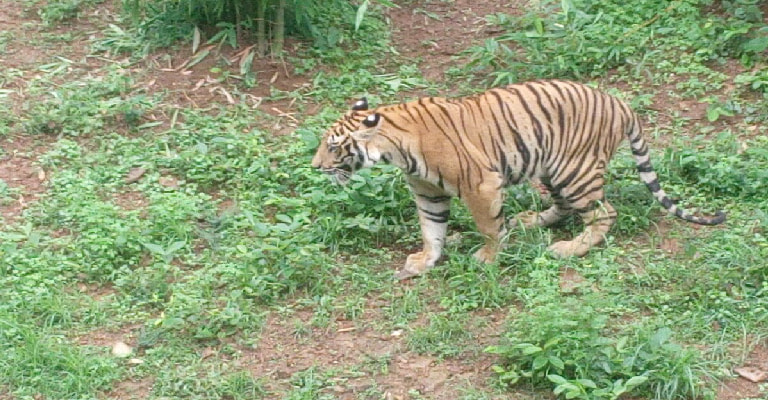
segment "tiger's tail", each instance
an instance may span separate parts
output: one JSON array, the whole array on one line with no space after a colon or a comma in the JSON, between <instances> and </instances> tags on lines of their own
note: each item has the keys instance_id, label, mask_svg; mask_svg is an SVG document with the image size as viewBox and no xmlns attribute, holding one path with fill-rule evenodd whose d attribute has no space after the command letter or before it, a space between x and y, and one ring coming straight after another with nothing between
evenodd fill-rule
<instances>
[{"instance_id":1,"label":"tiger's tail","mask_svg":"<svg viewBox=\"0 0 768 400\"><path fill-rule=\"evenodd\" d=\"M651 164L649 154L649 148L642 135L642 130L640 122L637 117L633 115L630 129L625 133L629 140L632 153L636 161L636 167L641 179L649 189L653 195L670 214L687 221L703 225L714 225L723 223L726 218L725 214L721 211L717 211L714 216L710 217L699 216L693 215L676 205L660 186L657 175Z\"/></svg>"}]
</instances>

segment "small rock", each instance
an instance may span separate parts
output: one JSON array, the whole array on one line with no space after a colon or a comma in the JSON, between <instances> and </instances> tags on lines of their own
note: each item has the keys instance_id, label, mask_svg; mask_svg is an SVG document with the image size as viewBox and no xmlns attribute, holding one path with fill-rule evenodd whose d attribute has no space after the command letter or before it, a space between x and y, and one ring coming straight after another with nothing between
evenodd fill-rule
<instances>
[{"instance_id":1,"label":"small rock","mask_svg":"<svg viewBox=\"0 0 768 400\"><path fill-rule=\"evenodd\" d=\"M566 267L561 270L559 286L560 286L560 291L565 294L571 294L576 292L579 288L585 284L586 279L582 276L574 269L569 267Z\"/></svg>"},{"instance_id":2,"label":"small rock","mask_svg":"<svg viewBox=\"0 0 768 400\"><path fill-rule=\"evenodd\" d=\"M124 358L128 356L132 353L132 348L123 342L117 342L113 345L112 350L112 354L117 357Z\"/></svg>"},{"instance_id":3,"label":"small rock","mask_svg":"<svg viewBox=\"0 0 768 400\"><path fill-rule=\"evenodd\" d=\"M144 363L144 360L136 358L132 358L128 360L128 364L131 365L139 365Z\"/></svg>"},{"instance_id":4,"label":"small rock","mask_svg":"<svg viewBox=\"0 0 768 400\"><path fill-rule=\"evenodd\" d=\"M735 372L742 377L752 382L757 383L768 380L768 371L763 370L759 368L748 366L740 367L734 369L734 373Z\"/></svg>"},{"instance_id":5,"label":"small rock","mask_svg":"<svg viewBox=\"0 0 768 400\"><path fill-rule=\"evenodd\" d=\"M332 391L338 394L343 394L347 392L347 390L345 387L337 385L333 386L331 388Z\"/></svg>"},{"instance_id":6,"label":"small rock","mask_svg":"<svg viewBox=\"0 0 768 400\"><path fill-rule=\"evenodd\" d=\"M127 175L126 180L125 180L127 184L130 184L136 182L146 173L146 169L139 167L135 168L132 168Z\"/></svg>"},{"instance_id":7,"label":"small rock","mask_svg":"<svg viewBox=\"0 0 768 400\"><path fill-rule=\"evenodd\" d=\"M429 393L435 392L439 388L443 386L450 377L449 373L445 371L433 371L429 373L428 377L424 386L424 392Z\"/></svg>"},{"instance_id":8,"label":"small rock","mask_svg":"<svg viewBox=\"0 0 768 400\"><path fill-rule=\"evenodd\" d=\"M168 188L177 189L179 188L179 184L177 179L173 177L169 176L163 176L159 178L159 184L163 186Z\"/></svg>"}]
</instances>

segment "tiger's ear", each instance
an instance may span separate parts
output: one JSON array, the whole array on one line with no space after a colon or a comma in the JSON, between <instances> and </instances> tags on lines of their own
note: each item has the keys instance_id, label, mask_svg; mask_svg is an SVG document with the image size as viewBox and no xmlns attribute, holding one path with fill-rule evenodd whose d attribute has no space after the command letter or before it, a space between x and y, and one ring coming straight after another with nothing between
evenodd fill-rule
<instances>
[{"instance_id":1,"label":"tiger's ear","mask_svg":"<svg viewBox=\"0 0 768 400\"><path fill-rule=\"evenodd\" d=\"M368 116L362 121L362 125L361 129L352 133L352 137L357 140L362 141L366 141L372 139L376 134L378 130L378 126L381 120L381 116L377 113L373 113Z\"/></svg>"},{"instance_id":2,"label":"tiger's ear","mask_svg":"<svg viewBox=\"0 0 768 400\"><path fill-rule=\"evenodd\" d=\"M368 107L368 102L366 97L362 97L361 99L354 103L353 107L352 105L352 110L357 111L361 111L368 110L369 106Z\"/></svg>"}]
</instances>

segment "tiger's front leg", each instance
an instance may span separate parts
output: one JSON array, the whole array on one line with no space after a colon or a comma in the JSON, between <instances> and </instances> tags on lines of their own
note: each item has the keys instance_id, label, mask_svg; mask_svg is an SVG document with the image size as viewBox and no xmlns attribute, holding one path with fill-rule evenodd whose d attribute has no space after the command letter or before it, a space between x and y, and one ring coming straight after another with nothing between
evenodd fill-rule
<instances>
[{"instance_id":1,"label":"tiger's front leg","mask_svg":"<svg viewBox=\"0 0 768 400\"><path fill-rule=\"evenodd\" d=\"M403 268L395 274L396 279L402 280L421 275L434 266L442 254L450 212L450 196L441 189L421 179L409 177L408 181L415 198L418 209L419 220L422 233L423 251L409 255Z\"/></svg>"},{"instance_id":2,"label":"tiger's front leg","mask_svg":"<svg viewBox=\"0 0 768 400\"><path fill-rule=\"evenodd\" d=\"M492 263L496 258L497 254L501 248L501 240L506 232L504 221L503 204L504 203L503 180L502 176L489 174L488 176L484 177L483 182L475 188L473 192L467 194L464 199L474 219L478 229L485 236L485 245L474 254L475 258L484 263Z\"/></svg>"}]
</instances>

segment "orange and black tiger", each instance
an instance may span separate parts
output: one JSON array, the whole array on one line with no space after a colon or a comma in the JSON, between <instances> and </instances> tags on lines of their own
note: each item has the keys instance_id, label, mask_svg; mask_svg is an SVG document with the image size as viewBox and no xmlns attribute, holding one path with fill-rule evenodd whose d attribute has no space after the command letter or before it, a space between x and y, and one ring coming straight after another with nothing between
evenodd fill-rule
<instances>
[{"instance_id":1,"label":"orange and black tiger","mask_svg":"<svg viewBox=\"0 0 768 400\"><path fill-rule=\"evenodd\" d=\"M484 246L474 254L482 262L493 262L500 248L500 238L506 233L503 206L506 186L527 180L542 184L551 194L553 206L541 212L522 212L514 219L526 227L550 225L570 213L578 213L587 227L572 240L555 242L548 249L559 257L581 256L604 240L604 236L616 219L616 210L605 200L603 187L606 167L623 139L628 138L641 180L668 212L684 220L705 225L720 224L726 219L721 211L713 217L695 216L676 206L662 189L650 162L648 146L643 137L639 118L626 103L608 94L578 83L554 80L523 83L494 89L469 97L450 99L437 97L423 98L412 102L369 109L366 99L359 101L326 132L311 163L343 184L357 170L382 162L392 164L402 169L415 196L423 238L423 250L408 257L404 267L395 275L402 279L421 274L433 266L441 256L445 240L452 195L462 198L472 214L478 229L486 238Z\"/></svg>"}]
</instances>

